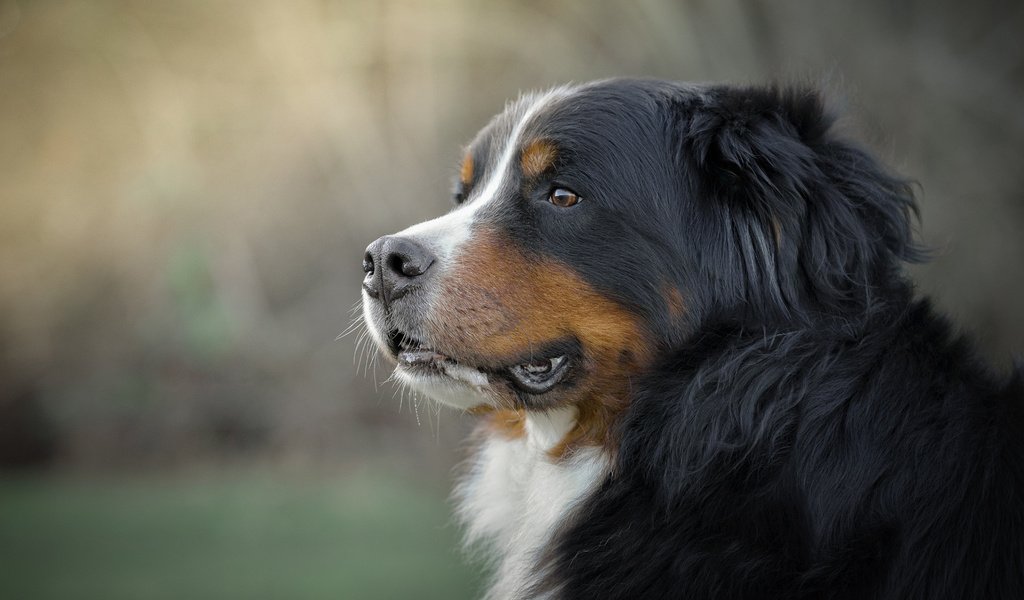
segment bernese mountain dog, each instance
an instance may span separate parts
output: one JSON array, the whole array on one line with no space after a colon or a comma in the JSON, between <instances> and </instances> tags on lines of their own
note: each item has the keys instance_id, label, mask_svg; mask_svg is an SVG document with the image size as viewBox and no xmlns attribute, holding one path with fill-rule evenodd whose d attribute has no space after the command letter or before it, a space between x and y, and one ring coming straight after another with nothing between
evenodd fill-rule
<instances>
[{"instance_id":1,"label":"bernese mountain dog","mask_svg":"<svg viewBox=\"0 0 1024 600\"><path fill-rule=\"evenodd\" d=\"M912 237L913 185L887 171L869 152L836 133L820 94L806 89L683 84L651 80L615 79L524 95L488 124L464 152L450 213L372 242L364 255L363 315L371 335L403 386L478 418L473 454L455 493L469 543L486 545L495 561L487 599L939 599L1024 598L1024 386L1019 368L1002 381L926 299L917 298L901 264L923 258Z\"/></svg>"}]
</instances>

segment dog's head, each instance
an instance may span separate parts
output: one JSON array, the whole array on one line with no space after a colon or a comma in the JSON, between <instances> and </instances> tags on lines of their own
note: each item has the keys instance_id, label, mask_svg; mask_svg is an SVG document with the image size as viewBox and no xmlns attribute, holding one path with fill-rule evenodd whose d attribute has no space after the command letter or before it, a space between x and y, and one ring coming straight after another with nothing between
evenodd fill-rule
<instances>
[{"instance_id":1,"label":"dog's head","mask_svg":"<svg viewBox=\"0 0 1024 600\"><path fill-rule=\"evenodd\" d=\"M893 273L899 260L912 257L908 215L913 203L905 183L886 175L868 155L834 136L818 95L809 92L685 85L645 80L613 80L522 96L482 130L463 155L454 196L456 206L448 214L374 241L364 257L363 307L365 319L380 350L397 364L397 377L429 397L461 408L506 407L529 410L573 406L596 422L605 421L628 402L631 379L714 320L754 327L855 313Z\"/></svg>"}]
</instances>

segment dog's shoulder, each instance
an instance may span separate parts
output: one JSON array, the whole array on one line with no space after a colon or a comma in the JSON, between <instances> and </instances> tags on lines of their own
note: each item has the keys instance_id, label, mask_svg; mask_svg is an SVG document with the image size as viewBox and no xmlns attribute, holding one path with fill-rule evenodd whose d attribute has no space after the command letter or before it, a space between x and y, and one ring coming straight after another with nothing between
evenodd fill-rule
<instances>
[{"instance_id":1,"label":"dog's shoulder","mask_svg":"<svg viewBox=\"0 0 1024 600\"><path fill-rule=\"evenodd\" d=\"M855 332L800 330L753 333L723 327L710 330L641 382L623 426L622 444L612 475L580 512L586 515L564 529L550 554L550 586L567 598L628 598L645 589L647 597L691 596L729 598L772 597L916 597L926 589L930 598L1007 597L1024 587L1024 565L1000 564L1024 557L1024 424L1020 374L1006 384L989 372L971 348L926 301L908 301L904 294Z\"/></svg>"}]
</instances>

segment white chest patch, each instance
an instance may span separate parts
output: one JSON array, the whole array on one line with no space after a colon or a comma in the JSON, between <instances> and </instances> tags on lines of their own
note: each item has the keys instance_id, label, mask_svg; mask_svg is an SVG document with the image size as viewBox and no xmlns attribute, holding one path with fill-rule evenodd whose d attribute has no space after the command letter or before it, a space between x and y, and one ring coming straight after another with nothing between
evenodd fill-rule
<instances>
[{"instance_id":1,"label":"white chest patch","mask_svg":"<svg viewBox=\"0 0 1024 600\"><path fill-rule=\"evenodd\" d=\"M554 461L546 453L567 434L575 423L576 409L562 409L544 414L526 416L526 436L511 440L498 437L487 440L474 458L470 472L457 488L458 512L467 529L467 544L488 544L498 561L494 582L487 595L487 599L504 600L519 598L535 581L535 560L575 506L600 484L609 471L610 459L598 448L585 449L566 459Z\"/></svg>"}]
</instances>

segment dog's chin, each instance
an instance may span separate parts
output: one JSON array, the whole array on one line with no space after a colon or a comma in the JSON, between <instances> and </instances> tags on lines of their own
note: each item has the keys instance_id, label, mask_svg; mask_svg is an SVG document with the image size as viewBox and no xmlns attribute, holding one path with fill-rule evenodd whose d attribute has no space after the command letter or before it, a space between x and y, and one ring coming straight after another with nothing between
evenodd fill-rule
<instances>
[{"instance_id":1,"label":"dog's chin","mask_svg":"<svg viewBox=\"0 0 1024 600\"><path fill-rule=\"evenodd\" d=\"M457 409L468 410L492 403L488 391L489 382L486 374L475 369L456 364L425 369L421 367L412 367L399 363L395 371L395 377L412 389L437 402Z\"/></svg>"},{"instance_id":2,"label":"dog's chin","mask_svg":"<svg viewBox=\"0 0 1024 600\"><path fill-rule=\"evenodd\" d=\"M438 403L459 409L467 410L486 405L492 404L490 389L492 376L480 369L465 365L436 350L428 348L414 338L392 329L382 335L377 325L367 318L374 340L381 354L395 364L394 378L412 390Z\"/></svg>"}]
</instances>

